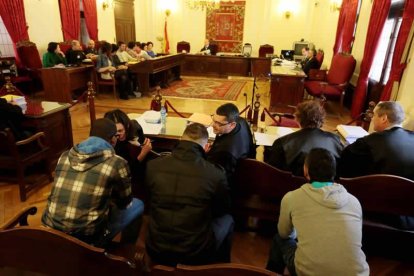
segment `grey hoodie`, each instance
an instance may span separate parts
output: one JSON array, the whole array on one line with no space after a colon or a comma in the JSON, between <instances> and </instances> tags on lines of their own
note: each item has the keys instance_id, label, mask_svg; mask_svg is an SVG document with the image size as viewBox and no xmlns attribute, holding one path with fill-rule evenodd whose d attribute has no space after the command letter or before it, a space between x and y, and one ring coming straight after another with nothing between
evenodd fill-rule
<instances>
[{"instance_id":1,"label":"grey hoodie","mask_svg":"<svg viewBox=\"0 0 414 276\"><path fill-rule=\"evenodd\" d=\"M369 275L369 268L364 254L361 248L362 230L362 212L360 204L354 196L348 193L342 185L334 183L333 185L320 188L313 188L311 184L305 184L300 188L285 195L281 203L281 209L278 226L279 233L282 238L287 238L294 235L296 230L298 242L295 257L295 267L298 275Z\"/></svg>"}]
</instances>

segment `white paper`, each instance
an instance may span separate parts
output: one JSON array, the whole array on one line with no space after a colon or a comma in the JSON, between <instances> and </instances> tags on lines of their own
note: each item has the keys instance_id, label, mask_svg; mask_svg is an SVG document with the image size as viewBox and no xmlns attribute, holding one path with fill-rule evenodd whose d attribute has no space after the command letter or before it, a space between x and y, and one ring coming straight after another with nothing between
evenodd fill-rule
<instances>
[{"instance_id":1,"label":"white paper","mask_svg":"<svg viewBox=\"0 0 414 276\"><path fill-rule=\"evenodd\" d=\"M254 135L256 141L256 145L271 146L273 145L274 141L278 138L276 134L270 134L255 132Z\"/></svg>"},{"instance_id":2,"label":"white paper","mask_svg":"<svg viewBox=\"0 0 414 276\"><path fill-rule=\"evenodd\" d=\"M363 137L369 134L366 130L359 126L342 125L338 125L337 128L338 132L345 138L358 138Z\"/></svg>"},{"instance_id":3,"label":"white paper","mask_svg":"<svg viewBox=\"0 0 414 276\"><path fill-rule=\"evenodd\" d=\"M162 124L160 123L153 124L151 123L147 123L144 118L140 117L135 119L140 124L143 129L144 134L149 135L156 135L160 134L162 128Z\"/></svg>"},{"instance_id":4,"label":"white paper","mask_svg":"<svg viewBox=\"0 0 414 276\"><path fill-rule=\"evenodd\" d=\"M213 130L213 128L214 127L210 126L208 127L207 128L208 134L210 139L215 139L216 135Z\"/></svg>"}]
</instances>

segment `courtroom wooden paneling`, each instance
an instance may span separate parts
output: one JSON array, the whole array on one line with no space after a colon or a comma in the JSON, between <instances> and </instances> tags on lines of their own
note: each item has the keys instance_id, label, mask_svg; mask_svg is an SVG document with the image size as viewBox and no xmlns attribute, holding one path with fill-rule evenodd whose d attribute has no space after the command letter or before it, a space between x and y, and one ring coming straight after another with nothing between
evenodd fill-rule
<instances>
[{"instance_id":1,"label":"courtroom wooden paneling","mask_svg":"<svg viewBox=\"0 0 414 276\"><path fill-rule=\"evenodd\" d=\"M286 112L290 113L292 109L291 107L294 106L303 101L304 91L304 81L306 76L303 72L299 71L296 72L291 70L285 70L285 69L277 67L282 70L272 70L271 80L270 95L270 111L279 112Z\"/></svg>"},{"instance_id":2,"label":"courtroom wooden paneling","mask_svg":"<svg viewBox=\"0 0 414 276\"><path fill-rule=\"evenodd\" d=\"M129 65L129 70L137 74L138 76L139 87L140 91L144 92L148 92L150 90L150 86L149 79L150 74L155 74L159 73L163 82L168 82L168 71L171 70L174 76L174 79L180 79L181 67L184 61L184 54L180 53L179 54L169 55L163 56L148 60L142 61L138 63Z\"/></svg>"},{"instance_id":3,"label":"courtroom wooden paneling","mask_svg":"<svg viewBox=\"0 0 414 276\"><path fill-rule=\"evenodd\" d=\"M252 61L257 60L262 60L266 61L269 60L269 69L270 67L270 59L264 58L251 57L235 56L223 56L201 55L196 55L188 54L184 56L184 63L182 67L182 75L195 76L222 77L235 76L252 76Z\"/></svg>"},{"instance_id":4,"label":"courtroom wooden paneling","mask_svg":"<svg viewBox=\"0 0 414 276\"><path fill-rule=\"evenodd\" d=\"M83 65L78 67L54 68L42 68L41 72L45 95L45 100L50 101L72 103L73 98L72 95L73 91L81 89L87 89L87 81L93 81L93 75L94 65Z\"/></svg>"},{"instance_id":5,"label":"courtroom wooden paneling","mask_svg":"<svg viewBox=\"0 0 414 276\"><path fill-rule=\"evenodd\" d=\"M40 114L25 114L26 119L23 123L23 126L34 129L37 131L41 131L45 133L46 139L51 149L52 155L52 161L56 163L61 154L65 151L70 149L73 145L72 127L69 109L70 105L68 104L63 104L48 102L40 102L36 104L42 105Z\"/></svg>"},{"instance_id":6,"label":"courtroom wooden paneling","mask_svg":"<svg viewBox=\"0 0 414 276\"><path fill-rule=\"evenodd\" d=\"M116 36L117 41L122 41L126 43L130 41L136 41L135 30L134 6L134 0L115 0L114 5L115 28Z\"/></svg>"}]
</instances>

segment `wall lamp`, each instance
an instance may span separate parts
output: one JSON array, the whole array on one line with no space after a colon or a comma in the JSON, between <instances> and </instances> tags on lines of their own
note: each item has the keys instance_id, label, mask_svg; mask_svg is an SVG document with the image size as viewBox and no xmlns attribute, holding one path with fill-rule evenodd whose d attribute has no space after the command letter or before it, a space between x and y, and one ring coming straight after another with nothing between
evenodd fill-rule
<instances>
[{"instance_id":1,"label":"wall lamp","mask_svg":"<svg viewBox=\"0 0 414 276\"><path fill-rule=\"evenodd\" d=\"M102 2L102 6L103 10L105 10L111 6L113 6L113 0L105 0Z\"/></svg>"},{"instance_id":2,"label":"wall lamp","mask_svg":"<svg viewBox=\"0 0 414 276\"><path fill-rule=\"evenodd\" d=\"M332 12L335 12L340 10L341 8L342 1L340 0L331 0L331 3L330 8Z\"/></svg>"},{"instance_id":3,"label":"wall lamp","mask_svg":"<svg viewBox=\"0 0 414 276\"><path fill-rule=\"evenodd\" d=\"M286 19L289 19L292 13L292 12L288 10L284 12L284 15Z\"/></svg>"}]
</instances>

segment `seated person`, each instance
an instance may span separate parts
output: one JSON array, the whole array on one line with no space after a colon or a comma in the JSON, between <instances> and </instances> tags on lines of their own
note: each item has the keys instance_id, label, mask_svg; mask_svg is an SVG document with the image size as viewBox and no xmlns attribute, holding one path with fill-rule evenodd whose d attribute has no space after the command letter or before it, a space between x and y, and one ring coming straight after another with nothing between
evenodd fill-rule
<instances>
[{"instance_id":1,"label":"seated person","mask_svg":"<svg viewBox=\"0 0 414 276\"><path fill-rule=\"evenodd\" d=\"M211 147L207 152L207 157L210 162L220 165L225 169L230 184L232 184L232 179L238 160L242 158L255 158L256 154L251 131L249 126L245 120L239 116L238 108L233 103L226 103L217 108L216 113L212 117L213 121L212 126L216 137Z\"/></svg>"},{"instance_id":2,"label":"seated person","mask_svg":"<svg viewBox=\"0 0 414 276\"><path fill-rule=\"evenodd\" d=\"M0 97L0 131L1 131L9 127L14 136L16 141L22 140L30 136L30 132L24 130L21 124L25 118L22 111L21 107L15 104L14 102L8 103L6 99Z\"/></svg>"},{"instance_id":3,"label":"seated person","mask_svg":"<svg viewBox=\"0 0 414 276\"><path fill-rule=\"evenodd\" d=\"M147 51L146 49L147 54L153 58L157 57L156 56L156 54L153 50L153 44L150 40L146 45L147 45Z\"/></svg>"},{"instance_id":4,"label":"seated person","mask_svg":"<svg viewBox=\"0 0 414 276\"><path fill-rule=\"evenodd\" d=\"M137 58L132 57L127 51L127 47L125 43L121 41L119 41L117 45L119 47L116 53L119 59L122 63L135 62L137 61Z\"/></svg>"},{"instance_id":5,"label":"seated person","mask_svg":"<svg viewBox=\"0 0 414 276\"><path fill-rule=\"evenodd\" d=\"M137 43L134 49L139 59L144 60L148 60L153 58L144 50L143 50L145 43L141 44Z\"/></svg>"},{"instance_id":6,"label":"seated person","mask_svg":"<svg viewBox=\"0 0 414 276\"><path fill-rule=\"evenodd\" d=\"M79 41L77 40L72 40L71 44L71 48L67 50L66 55L68 65L69 64L81 64L81 63L86 57L86 56L83 52L82 48Z\"/></svg>"},{"instance_id":7,"label":"seated person","mask_svg":"<svg viewBox=\"0 0 414 276\"><path fill-rule=\"evenodd\" d=\"M60 156L55 172L55 178L45 211L42 217L42 223L47 226L66 233L83 241L99 247L105 247L118 233L122 232L121 243L135 244L139 234L139 226L144 207L142 201L132 197L130 172L126 160L115 154L114 147L117 141L117 130L114 122L107 119L97 119L92 125L89 138L65 152Z\"/></svg>"},{"instance_id":8,"label":"seated person","mask_svg":"<svg viewBox=\"0 0 414 276\"><path fill-rule=\"evenodd\" d=\"M334 156L326 149L315 148L310 151L306 158L303 170L306 178L309 182L305 184L300 188L287 193L282 199L278 224L278 231L273 240L266 269L282 274L286 265L291 275L369 275L369 269L364 252L362 250L362 208L357 198L347 192L343 186L334 182L336 163Z\"/></svg>"},{"instance_id":9,"label":"seated person","mask_svg":"<svg viewBox=\"0 0 414 276\"><path fill-rule=\"evenodd\" d=\"M325 112L319 101L314 101L305 101L298 104L296 108L295 117L301 128L302 129L277 139L273 144L270 150L269 157L264 161L267 163L279 169L292 172L294 175L303 176L303 166L305 157L312 148L323 148L329 150L338 161L343 148L339 136L332 133L321 130L325 117Z\"/></svg>"},{"instance_id":10,"label":"seated person","mask_svg":"<svg viewBox=\"0 0 414 276\"><path fill-rule=\"evenodd\" d=\"M130 56L136 59L138 58L138 56L136 52L135 53L135 49L136 43L133 41L129 41L131 42L128 42L127 46L126 51Z\"/></svg>"},{"instance_id":11,"label":"seated person","mask_svg":"<svg viewBox=\"0 0 414 276\"><path fill-rule=\"evenodd\" d=\"M54 42L50 42L48 45L47 51L43 56L42 60L43 66L44 68L53 67L57 65L63 66L67 64L66 60L65 55L61 50L58 43Z\"/></svg>"},{"instance_id":12,"label":"seated person","mask_svg":"<svg viewBox=\"0 0 414 276\"><path fill-rule=\"evenodd\" d=\"M210 40L206 38L204 42L204 44L203 49L202 47L199 53L201 54L210 55L211 53L211 49Z\"/></svg>"},{"instance_id":13,"label":"seated person","mask_svg":"<svg viewBox=\"0 0 414 276\"><path fill-rule=\"evenodd\" d=\"M142 163L152 148L150 140L144 136L143 130L140 124L135 120L130 120L128 116L124 112L119 109L116 109L105 113L104 117L112 121L116 124L117 134L119 135L117 144L115 146L115 150L116 154L122 157L127 160L131 170L132 174L138 176L144 176L144 167ZM134 145L142 147L141 148L140 152L136 158L131 158L131 154L130 145Z\"/></svg>"},{"instance_id":14,"label":"seated person","mask_svg":"<svg viewBox=\"0 0 414 276\"><path fill-rule=\"evenodd\" d=\"M168 265L174 265L178 263L189 264L206 264L214 262L230 262L231 238L234 221L228 213L230 205L227 182L224 171L210 163L206 160L204 152L207 146L208 134L205 126L198 123L194 123L187 126L179 143L169 156L158 158L148 162L146 177L146 183L150 193L151 208L146 243L146 249L148 253L155 262Z\"/></svg>"},{"instance_id":15,"label":"seated person","mask_svg":"<svg viewBox=\"0 0 414 276\"><path fill-rule=\"evenodd\" d=\"M111 53L112 51L112 46L107 42L103 42L101 46L100 53L97 60L96 67L97 72L100 73L101 79L112 80L112 73L117 81L117 88L120 95L120 99L129 100L128 96L133 95L132 88L132 84L129 78L126 65L123 65L115 55Z\"/></svg>"},{"instance_id":16,"label":"seated person","mask_svg":"<svg viewBox=\"0 0 414 276\"><path fill-rule=\"evenodd\" d=\"M319 69L319 63L317 59L316 58L316 51L313 49L309 49L308 53L308 57L305 64L303 65L302 70L306 73L304 74L308 75L310 70L313 69Z\"/></svg>"},{"instance_id":17,"label":"seated person","mask_svg":"<svg viewBox=\"0 0 414 276\"><path fill-rule=\"evenodd\" d=\"M308 60L308 57L309 47L303 47L301 50L301 51L303 58L300 63L302 67L302 69Z\"/></svg>"},{"instance_id":18,"label":"seated person","mask_svg":"<svg viewBox=\"0 0 414 276\"><path fill-rule=\"evenodd\" d=\"M87 47L84 53L85 53L87 58L92 59L96 59L96 57L98 54L98 52L95 47L95 43L93 39L89 40Z\"/></svg>"}]
</instances>

